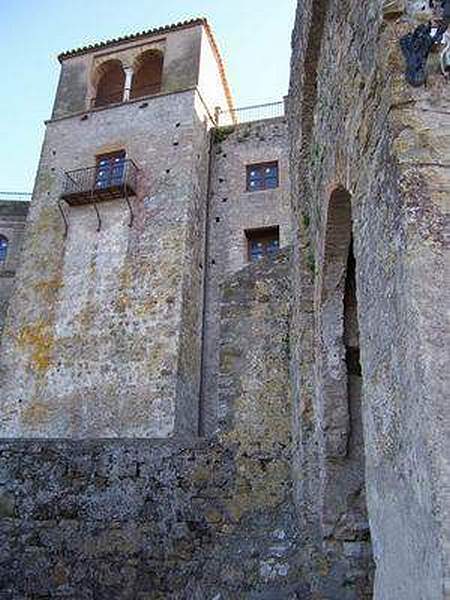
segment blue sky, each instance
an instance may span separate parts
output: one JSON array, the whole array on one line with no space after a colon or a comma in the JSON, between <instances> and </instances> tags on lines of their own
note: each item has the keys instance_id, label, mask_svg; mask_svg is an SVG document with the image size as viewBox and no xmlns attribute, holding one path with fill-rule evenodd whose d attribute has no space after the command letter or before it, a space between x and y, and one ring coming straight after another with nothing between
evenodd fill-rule
<instances>
[{"instance_id":1,"label":"blue sky","mask_svg":"<svg viewBox=\"0 0 450 600\"><path fill-rule=\"evenodd\" d=\"M287 92L290 54L290 37L297 0L280 0L276 4L271 0L7 0L0 0L0 47L2 59L2 80L0 101L0 191L31 191L37 166L44 129L43 121L49 117L59 73L59 64L56 57L62 51L99 41L199 16L207 16L214 29L224 58L237 105L242 106L279 99Z\"/></svg>"}]
</instances>

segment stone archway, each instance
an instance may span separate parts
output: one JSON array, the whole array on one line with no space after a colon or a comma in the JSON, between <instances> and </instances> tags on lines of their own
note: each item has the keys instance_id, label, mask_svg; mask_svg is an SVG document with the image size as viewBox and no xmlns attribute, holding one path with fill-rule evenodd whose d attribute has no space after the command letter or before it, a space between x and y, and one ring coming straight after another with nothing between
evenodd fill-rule
<instances>
[{"instance_id":1,"label":"stone archway","mask_svg":"<svg viewBox=\"0 0 450 600\"><path fill-rule=\"evenodd\" d=\"M322 255L316 291L316 395L318 438L320 450L321 488L321 525L324 551L334 568L338 579L354 590L354 595L344 596L357 598L370 597L371 588L372 554L366 504L365 483L365 462L364 441L361 409L363 382L363 373L360 362L357 293L357 263L353 245L351 195L344 188L336 188L329 198L326 225L323 238Z\"/></svg>"}]
</instances>

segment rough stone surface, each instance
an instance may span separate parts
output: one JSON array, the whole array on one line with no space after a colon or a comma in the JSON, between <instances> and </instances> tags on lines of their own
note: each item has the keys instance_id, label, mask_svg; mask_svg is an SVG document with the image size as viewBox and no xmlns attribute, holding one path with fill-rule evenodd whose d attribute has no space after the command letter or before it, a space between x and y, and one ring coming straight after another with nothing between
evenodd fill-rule
<instances>
[{"instance_id":1,"label":"rough stone surface","mask_svg":"<svg viewBox=\"0 0 450 600\"><path fill-rule=\"evenodd\" d=\"M26 220L29 208L29 202L21 201L12 201L0 200L0 235L8 240L8 246L6 260L0 264L0 334L3 328L9 302L13 292L16 271L20 263L20 259Z\"/></svg>"},{"instance_id":2,"label":"rough stone surface","mask_svg":"<svg viewBox=\"0 0 450 600\"><path fill-rule=\"evenodd\" d=\"M201 282L199 254L205 244L195 228L203 220L207 167L207 131L194 110L194 92L155 98L143 109L136 103L93 113L87 121L76 117L51 122L47 129L13 305L3 339L3 410L0 430L3 437L165 437L177 430L196 432L200 361L192 363L198 353L182 345L186 334L194 345L198 343L201 318ZM65 208L69 222L67 238L57 203L64 182L63 172L94 165L96 155L122 147L139 165L138 197L131 199L136 220L130 229L128 209L123 199L104 202L99 206L102 221L101 230L97 232L97 219L92 206ZM177 402L181 381L183 398Z\"/></svg>"},{"instance_id":3,"label":"rough stone surface","mask_svg":"<svg viewBox=\"0 0 450 600\"><path fill-rule=\"evenodd\" d=\"M297 501L302 514L311 513L306 532L321 558L326 551L330 520L340 503L338 485L333 484L337 460L351 466L346 450L350 424L345 415L341 372L345 369L342 334L342 301L338 299L345 272L336 239L336 207L343 193L349 197L352 221L340 239L341 245L353 235L362 373L362 397L368 514L376 566L375 597L384 600L448 598L448 499L448 432L444 386L449 371L444 366L450 332L439 307L444 307L445 230L448 225L448 150L446 84L439 73L438 54L431 55L427 88L414 89L407 86L398 39L430 14L428 3L404 2L404 11L382 12L387 3L340 3L323 0L300 3L294 32L290 102L291 170L295 220L294 245L294 316L291 330L297 433ZM331 597L342 597L343 579L336 576ZM312 576L317 579L317 563L311 563ZM320 590L328 584L319 580L313 586ZM333 397L339 410L328 410ZM338 565L343 558L341 548L335 556Z\"/></svg>"},{"instance_id":4,"label":"rough stone surface","mask_svg":"<svg viewBox=\"0 0 450 600\"><path fill-rule=\"evenodd\" d=\"M450 124L447 83L440 72L438 51L430 55L427 87L414 89L406 85L399 38L435 14L436 4L411 1L304 0L299 5L294 29L290 93L288 101L289 143L283 118L216 130L211 141L211 112L224 98L223 75L204 36L157 41L176 80L183 84L145 102L131 102L83 115L75 114L89 99L94 52L73 59L62 75L57 105L61 117L49 123L15 292L3 338L1 435L11 438L63 436L82 440L3 440L0 449L0 590L2 598L129 598L289 600L444 600L450 597L448 375L449 326L444 314L447 299ZM127 228L127 210L119 200L102 204L102 230L97 234L92 206L72 210L67 239L55 205L61 190L60 170L88 166L96 154L122 148L142 166L133 229ZM283 250L276 259L245 265L245 229L279 225ZM279 159L282 185L274 192L245 194L245 165ZM111 51L129 60L138 50L128 43ZM201 57L194 90L185 88ZM286 203L291 188L291 215Z\"/></svg>"},{"instance_id":5,"label":"rough stone surface","mask_svg":"<svg viewBox=\"0 0 450 600\"><path fill-rule=\"evenodd\" d=\"M217 129L213 139L208 210L208 238L206 270L206 281L202 393L202 431L206 433L214 432L223 416L223 409L218 402L218 369L219 361L221 284L248 263L248 242L245 231L268 227L279 226L280 248L287 246L291 241L287 125L285 118L276 118ZM279 169L279 185L276 189L253 192L247 191L247 165L277 161Z\"/></svg>"},{"instance_id":6,"label":"rough stone surface","mask_svg":"<svg viewBox=\"0 0 450 600\"><path fill-rule=\"evenodd\" d=\"M221 308L223 341L220 354L220 400L227 408L227 418L219 435L206 440L181 439L177 442L144 440L128 441L65 441L3 442L0 453L0 575L2 598L9 599L48 597L77 598L228 599L309 598L309 591L302 574L299 531L291 491L291 409L288 379L289 256L281 255L275 262L267 261L245 268L224 286Z\"/></svg>"}]
</instances>

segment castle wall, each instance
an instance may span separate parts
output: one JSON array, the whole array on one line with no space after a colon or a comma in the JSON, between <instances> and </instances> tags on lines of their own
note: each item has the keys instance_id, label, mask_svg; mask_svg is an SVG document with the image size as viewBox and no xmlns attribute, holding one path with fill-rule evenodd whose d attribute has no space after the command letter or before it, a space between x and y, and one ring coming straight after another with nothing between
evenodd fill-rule
<instances>
[{"instance_id":1,"label":"castle wall","mask_svg":"<svg viewBox=\"0 0 450 600\"><path fill-rule=\"evenodd\" d=\"M6 261L1 264L0 271L0 334L3 328L8 306L14 287L14 283L16 271L19 266L25 228L26 217L28 212L29 206L29 202L5 201L0 201L0 235L8 240L8 248Z\"/></svg>"},{"instance_id":2,"label":"castle wall","mask_svg":"<svg viewBox=\"0 0 450 600\"><path fill-rule=\"evenodd\" d=\"M187 368L183 361L200 343L202 304L200 255L203 251L204 197L207 179L207 133L202 116L195 113L195 92L187 92L96 111L84 120L77 116L48 123L30 214L30 222L15 294L3 340L4 406L0 431L3 437L167 437L181 431L196 432L200 367ZM131 200L135 217L133 227L129 227L130 214L123 199L100 203L101 229L97 231L97 217L92 206L64 208L69 222L67 238L57 204L63 185L63 171L93 166L96 155L123 148L139 167L138 196ZM192 348L186 348L185 336L190 337ZM183 401L177 404L177 393L183 393Z\"/></svg>"},{"instance_id":3,"label":"castle wall","mask_svg":"<svg viewBox=\"0 0 450 600\"><path fill-rule=\"evenodd\" d=\"M277 118L247 123L228 128L218 129L215 134L212 152L208 217L208 258L206 266L206 305L204 340L202 406L203 427L206 432L212 432L226 416L226 408L219 403L217 377L219 362L219 348L221 284L248 263L248 244L245 231L268 227L279 226L281 247L287 246L291 242L287 126L285 119ZM254 192L247 192L247 165L262 163L278 160L279 170L279 188Z\"/></svg>"},{"instance_id":4,"label":"castle wall","mask_svg":"<svg viewBox=\"0 0 450 600\"><path fill-rule=\"evenodd\" d=\"M380 599L443 598L448 594L446 532L448 500L444 498L449 473L444 424L448 410L444 398L444 351L449 332L439 307L443 307L444 233L448 210L448 152L446 84L439 72L438 55L431 56L428 87L413 89L404 80L404 61L397 41L416 26L425 3L404 3L412 21L389 2L383 17L383 3L335 2L300 2L294 33L290 106L291 166L295 219L294 268L294 318L291 331L298 448L295 461L297 473L296 498L302 514L311 514L303 535L310 535L313 561L310 566L315 588L332 597L361 597L344 595L346 541L340 546L339 533L347 501L341 501L342 485L331 485L337 463L349 472L352 458L337 443L349 435L348 419L343 418L342 403L333 411L334 394L345 371L341 322L330 322L322 301L327 285L327 236L336 190L343 190L350 196L362 369L362 415L364 426L366 492L373 551L376 564L375 597ZM346 270L334 265L335 286L341 286ZM334 375L330 365L335 364L335 388L326 385ZM317 575L321 565L325 581Z\"/></svg>"},{"instance_id":5,"label":"castle wall","mask_svg":"<svg viewBox=\"0 0 450 600\"><path fill-rule=\"evenodd\" d=\"M308 597L308 588L303 577L299 533L293 505L290 471L291 453L291 409L288 380L289 258L281 253L275 261L262 261L233 275L224 286L221 312L220 399L227 408L227 420L217 437L157 442L149 440L57 441L4 441L0 450L0 579L5 600L49 595L69 598L158 598L184 600L211 598L273 598Z\"/></svg>"}]
</instances>

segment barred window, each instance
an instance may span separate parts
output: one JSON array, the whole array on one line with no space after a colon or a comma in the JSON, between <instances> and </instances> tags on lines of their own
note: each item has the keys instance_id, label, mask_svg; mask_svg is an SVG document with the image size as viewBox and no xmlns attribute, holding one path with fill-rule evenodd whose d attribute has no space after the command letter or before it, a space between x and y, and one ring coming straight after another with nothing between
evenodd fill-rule
<instances>
[{"instance_id":1,"label":"barred window","mask_svg":"<svg viewBox=\"0 0 450 600\"><path fill-rule=\"evenodd\" d=\"M257 191L277 188L279 185L279 173L278 162L269 162L267 163L255 164L247 166L247 191Z\"/></svg>"},{"instance_id":2,"label":"barred window","mask_svg":"<svg viewBox=\"0 0 450 600\"><path fill-rule=\"evenodd\" d=\"M247 230L246 234L248 246L248 260L251 262L256 262L267 256L272 257L279 251L279 226L276 227L252 230Z\"/></svg>"},{"instance_id":3,"label":"barred window","mask_svg":"<svg viewBox=\"0 0 450 600\"><path fill-rule=\"evenodd\" d=\"M121 185L124 183L125 165L126 154L124 150L116 152L97 156L97 162L95 184L96 189L103 189Z\"/></svg>"},{"instance_id":4,"label":"barred window","mask_svg":"<svg viewBox=\"0 0 450 600\"><path fill-rule=\"evenodd\" d=\"M8 241L6 237L2 236L0 236L0 264L2 264L6 262L7 255L8 251Z\"/></svg>"}]
</instances>

